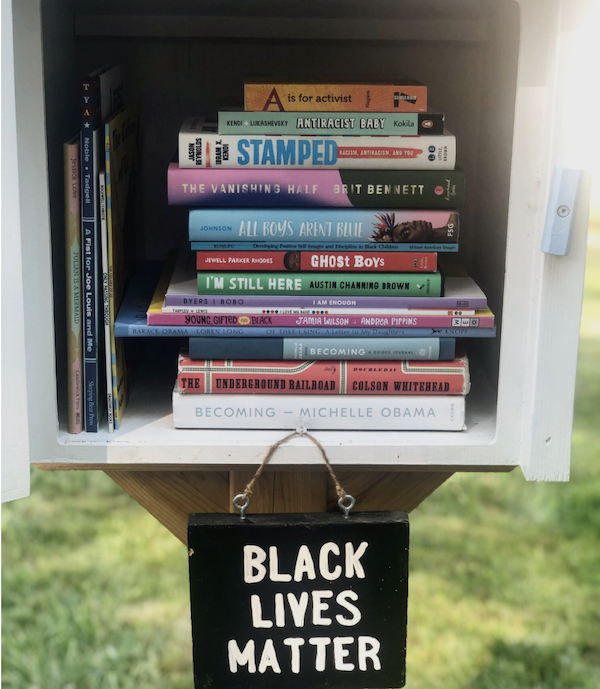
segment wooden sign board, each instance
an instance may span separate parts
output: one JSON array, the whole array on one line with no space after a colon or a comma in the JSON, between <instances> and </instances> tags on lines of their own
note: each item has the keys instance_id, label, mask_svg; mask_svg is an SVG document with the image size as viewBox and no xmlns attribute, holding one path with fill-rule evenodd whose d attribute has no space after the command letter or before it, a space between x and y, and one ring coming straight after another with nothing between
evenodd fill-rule
<instances>
[{"instance_id":1,"label":"wooden sign board","mask_svg":"<svg viewBox=\"0 0 600 689\"><path fill-rule=\"evenodd\" d=\"M242 521L238 515L190 515L188 527L195 689L305 689L310 686L331 689L380 689L405 686L405 676L409 527L405 512L352 513L347 520L341 513L313 514L251 515Z\"/></svg>"}]
</instances>

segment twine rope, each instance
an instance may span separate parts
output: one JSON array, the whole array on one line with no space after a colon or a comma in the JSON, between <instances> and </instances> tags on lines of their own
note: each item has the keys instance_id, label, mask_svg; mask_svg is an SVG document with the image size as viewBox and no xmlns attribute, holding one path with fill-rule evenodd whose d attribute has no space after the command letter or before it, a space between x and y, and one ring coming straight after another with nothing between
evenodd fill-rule
<instances>
[{"instance_id":1,"label":"twine rope","mask_svg":"<svg viewBox=\"0 0 600 689\"><path fill-rule=\"evenodd\" d=\"M262 472L264 468L277 449L286 442L297 436L309 438L319 449L333 481L338 498L345 500L347 494L345 490L341 485L332 467L324 449L320 442L313 436L304 430L296 430L272 444L250 482L246 486L242 494L244 499L252 494L252 488Z\"/></svg>"}]
</instances>

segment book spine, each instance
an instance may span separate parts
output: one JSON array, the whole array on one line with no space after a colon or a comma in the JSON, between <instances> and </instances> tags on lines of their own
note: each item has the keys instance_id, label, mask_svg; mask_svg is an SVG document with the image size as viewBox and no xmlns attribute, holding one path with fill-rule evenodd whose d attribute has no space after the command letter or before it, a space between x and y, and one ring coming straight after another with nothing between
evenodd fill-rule
<instances>
[{"instance_id":1,"label":"book spine","mask_svg":"<svg viewBox=\"0 0 600 689\"><path fill-rule=\"evenodd\" d=\"M313 360L290 364L280 360L266 360L258 365L250 360L194 360L187 356L180 356L178 366L178 391L182 394L308 394L369 395L466 395L468 390L468 369L466 359L461 359L450 362L431 362L414 364L404 360L394 360L384 364L369 359L357 364L344 359L325 362Z\"/></svg>"},{"instance_id":2,"label":"book spine","mask_svg":"<svg viewBox=\"0 0 600 689\"><path fill-rule=\"evenodd\" d=\"M115 336L120 337L259 337L265 338L278 337L329 337L333 338L348 337L397 337L410 338L414 337L489 338L496 336L496 328L470 328L466 327L444 328L326 328L304 327L293 328L279 327L213 327L191 326L159 326L135 323L122 323L117 319L115 326Z\"/></svg>"},{"instance_id":3,"label":"book spine","mask_svg":"<svg viewBox=\"0 0 600 689\"><path fill-rule=\"evenodd\" d=\"M99 109L99 84L96 79L84 79L82 84L81 173L83 268L84 340L85 421L86 432L98 432L98 319L99 315L98 274L97 188L99 143L98 132L100 114Z\"/></svg>"},{"instance_id":4,"label":"book spine","mask_svg":"<svg viewBox=\"0 0 600 689\"><path fill-rule=\"evenodd\" d=\"M273 271L294 271L377 272L385 271L418 272L434 272L437 268L437 253L413 252L390 254L386 256L375 256L370 252L313 252L273 251L263 252L197 251L196 256L196 267L199 271L216 269L246 271L250 270Z\"/></svg>"},{"instance_id":5,"label":"book spine","mask_svg":"<svg viewBox=\"0 0 600 689\"><path fill-rule=\"evenodd\" d=\"M237 306L225 307L206 307L198 306L182 307L164 306L159 311L166 314L206 314L263 315L267 314L290 315L348 315L355 316L360 310L355 307L349 308L303 308L283 307L270 309L258 306L252 307L241 307ZM452 316L458 317L477 316L476 310L471 309L467 310L457 309L411 309L380 308L376 307L368 310L368 315L401 316L443 316L447 317ZM150 309L150 313L155 313L154 309Z\"/></svg>"},{"instance_id":6,"label":"book spine","mask_svg":"<svg viewBox=\"0 0 600 689\"><path fill-rule=\"evenodd\" d=\"M256 244L263 242L284 244L298 242L353 244L365 244L385 245L402 244L457 243L459 232L459 215L456 211L438 210L398 210L324 209L248 209L204 210L192 209L188 215L188 237L191 242L252 242Z\"/></svg>"},{"instance_id":7,"label":"book spine","mask_svg":"<svg viewBox=\"0 0 600 689\"><path fill-rule=\"evenodd\" d=\"M75 434L82 432L84 428L82 341L81 284L81 224L79 160L80 156L80 142L66 143L64 147L64 172L66 260L67 352L68 433Z\"/></svg>"},{"instance_id":8,"label":"book spine","mask_svg":"<svg viewBox=\"0 0 600 689\"><path fill-rule=\"evenodd\" d=\"M199 272L197 276L198 294L226 294L230 295L256 293L279 295L297 295L318 296L325 294L329 296L376 296L381 294L392 296L428 296L439 297L442 293L442 277L440 273L379 273L366 276L361 273L347 273L341 278L331 277L326 273L321 273L316 276L311 273L300 273L291 277L284 273L270 273L250 272L241 274L233 272Z\"/></svg>"},{"instance_id":9,"label":"book spine","mask_svg":"<svg viewBox=\"0 0 600 689\"><path fill-rule=\"evenodd\" d=\"M109 299L109 265L108 242L107 215L106 192L106 180L104 172L100 172L98 188L99 194L100 234L101 256L101 272L104 339L104 352L105 356L104 369L106 381L108 432L114 432L114 414L111 353L111 327Z\"/></svg>"},{"instance_id":10,"label":"book spine","mask_svg":"<svg viewBox=\"0 0 600 689\"><path fill-rule=\"evenodd\" d=\"M109 338L107 351L110 355L107 359L107 389L112 390L112 412L109 410L109 420L112 415L113 430L119 430L124 409L122 404L118 382L118 369L117 364L118 358L117 345L114 334L114 324L116 315L115 292L115 274L113 240L113 219L111 173L111 143L110 139L111 125L106 123L104 131L104 154L106 210L107 240L107 268L108 290L108 316Z\"/></svg>"},{"instance_id":11,"label":"book spine","mask_svg":"<svg viewBox=\"0 0 600 689\"><path fill-rule=\"evenodd\" d=\"M362 113L348 112L341 115L334 112L270 112L266 115L250 115L244 112L233 112L219 111L218 116L218 130L220 135L371 135L422 136L443 134L445 117L443 113L424 112L414 113L404 113L400 115L370 112L366 115Z\"/></svg>"},{"instance_id":12,"label":"book spine","mask_svg":"<svg viewBox=\"0 0 600 689\"><path fill-rule=\"evenodd\" d=\"M427 110L427 89L425 85L412 83L396 84L353 84L333 83L303 84L246 82L244 86L244 109L248 112L286 111L286 109L303 112L310 111L325 112L329 111L344 112L422 112Z\"/></svg>"},{"instance_id":13,"label":"book spine","mask_svg":"<svg viewBox=\"0 0 600 689\"><path fill-rule=\"evenodd\" d=\"M462 308L469 309L485 309L488 301L484 298L474 299L455 298L450 296L438 297L323 297L249 296L225 298L211 295L185 296L166 294L163 305L173 307L208 307L217 308L241 306L260 308L303 308L322 309L342 307L349 308L354 306L358 310L382 307L393 309L435 309L440 308L457 310Z\"/></svg>"},{"instance_id":14,"label":"book spine","mask_svg":"<svg viewBox=\"0 0 600 689\"><path fill-rule=\"evenodd\" d=\"M430 252L435 253L453 253L458 251L459 247L458 242L446 243L431 242L427 243L389 243L365 242L361 243L341 242L304 242L300 241L274 242L264 240L259 242L209 242L191 241L190 246L193 251L295 251L326 251L367 252L402 253L414 253Z\"/></svg>"},{"instance_id":15,"label":"book spine","mask_svg":"<svg viewBox=\"0 0 600 689\"><path fill-rule=\"evenodd\" d=\"M251 358L257 360L269 359L296 360L336 360L342 358L349 360L400 360L425 361L450 360L454 359L456 342L454 338L385 338L365 337L339 338L273 337L269 338L249 337L230 338L226 337L189 337L189 354L192 359L220 357L227 359Z\"/></svg>"},{"instance_id":16,"label":"book spine","mask_svg":"<svg viewBox=\"0 0 600 689\"><path fill-rule=\"evenodd\" d=\"M230 169L180 168L176 162L168 166L168 204L175 205L213 207L297 207L420 208L431 209L438 208L453 209L463 204L465 195L465 176L463 170L378 170L370 169L350 170Z\"/></svg>"},{"instance_id":17,"label":"book spine","mask_svg":"<svg viewBox=\"0 0 600 689\"><path fill-rule=\"evenodd\" d=\"M386 396L286 395L204 395L200 396L184 395L173 392L173 421L176 428L245 429L296 429L301 422L308 430L376 430L399 431L411 430L434 431L460 431L464 428L465 412L465 398L461 396L419 396L392 398Z\"/></svg>"},{"instance_id":18,"label":"book spine","mask_svg":"<svg viewBox=\"0 0 600 689\"><path fill-rule=\"evenodd\" d=\"M147 321L148 325L160 325L216 327L263 327L288 328L304 327L327 328L444 328L465 326L471 328L490 328L494 326L494 316L477 316L457 317L452 316L356 315L318 315L314 314L292 315L271 314L267 315L237 314L160 313L148 313Z\"/></svg>"},{"instance_id":19,"label":"book spine","mask_svg":"<svg viewBox=\"0 0 600 689\"><path fill-rule=\"evenodd\" d=\"M222 135L201 131L192 132L180 131L178 140L179 164L181 168L252 169L365 169L393 170L399 168L407 170L453 170L456 163L456 138L448 132L442 135L401 137L395 136L275 136L255 135L251 137L231 135Z\"/></svg>"}]
</instances>

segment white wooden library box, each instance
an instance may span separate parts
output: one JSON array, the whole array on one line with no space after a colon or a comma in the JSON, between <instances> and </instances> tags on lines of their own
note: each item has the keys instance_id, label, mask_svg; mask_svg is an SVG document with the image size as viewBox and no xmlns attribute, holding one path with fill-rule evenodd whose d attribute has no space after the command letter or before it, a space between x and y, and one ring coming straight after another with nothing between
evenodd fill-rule
<instances>
[{"instance_id":1,"label":"white wooden library box","mask_svg":"<svg viewBox=\"0 0 600 689\"><path fill-rule=\"evenodd\" d=\"M62 178L62 144L78 127L78 78L105 63L121 60L127 69L128 96L141 102L144 145L137 245L140 258L161 258L182 236L181 212L166 205L166 168L176 149L177 132L185 115L216 107L221 97L240 95L243 74L265 74L285 80L310 74L316 78L413 77L429 85L430 102L444 111L448 128L457 136L459 164L466 170L467 202L462 211L460 259L487 295L499 327L497 339L472 341L472 390L467 399L467 429L462 432L321 432L317 434L334 465L353 467L507 468L520 465L528 479L565 480L568 476L575 373L585 256L587 216L580 211L568 256L542 254L541 243L553 167L565 163L566 134L578 112L566 110L565 101L576 103L569 68L589 3L557 0L388 0L293 0L277 3L265 0L13 0L11 43L10 2L3 3L3 192L3 438L8 496L27 490L23 461L85 464L193 464L204 467L254 466L281 433L270 431L182 431L172 427L170 391L175 377L174 358L144 370L138 379L120 432L70 435L65 431L65 298ZM282 466L316 465L322 461L317 449L304 439L296 439L280 449L273 462Z\"/></svg>"}]
</instances>

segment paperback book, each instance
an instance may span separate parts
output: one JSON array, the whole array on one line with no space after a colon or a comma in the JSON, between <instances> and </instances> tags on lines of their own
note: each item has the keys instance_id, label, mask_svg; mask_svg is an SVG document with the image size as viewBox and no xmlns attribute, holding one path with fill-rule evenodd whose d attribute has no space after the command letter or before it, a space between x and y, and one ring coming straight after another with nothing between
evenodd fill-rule
<instances>
[{"instance_id":1,"label":"paperback book","mask_svg":"<svg viewBox=\"0 0 600 689\"><path fill-rule=\"evenodd\" d=\"M178 391L183 394L304 394L375 395L466 395L470 387L468 361L465 354L451 361L414 362L403 360L393 360L386 362L367 360L355 362L342 359L327 361L305 361L291 362L279 360L254 361L250 360L198 360L190 358L187 352L181 352L178 359Z\"/></svg>"},{"instance_id":2,"label":"paperback book","mask_svg":"<svg viewBox=\"0 0 600 689\"><path fill-rule=\"evenodd\" d=\"M465 175L461 169L445 170L404 170L348 169L336 170L250 169L182 168L175 161L169 165L167 176L169 204L196 207L325 207L454 209L464 203L465 189Z\"/></svg>"},{"instance_id":3,"label":"paperback book","mask_svg":"<svg viewBox=\"0 0 600 689\"><path fill-rule=\"evenodd\" d=\"M126 108L120 110L106 122L104 131L106 179L107 219L108 299L109 312L108 319L110 363L108 379L112 390L114 426L115 430L119 429L124 415L130 392L131 381L134 375L138 356L129 343L115 337L114 326L116 314L122 302L126 285L131 278L134 263L133 234L127 232L127 221L128 201L134 171L137 164L139 121L140 116L139 105L132 104Z\"/></svg>"},{"instance_id":4,"label":"paperback book","mask_svg":"<svg viewBox=\"0 0 600 689\"><path fill-rule=\"evenodd\" d=\"M98 175L103 166L102 127L105 120L122 105L123 85L120 65L101 69L84 78L81 83L81 172L83 280L84 332L85 428L87 432L98 432L99 413L103 407L100 403L104 378L101 374L103 368L102 339L100 332L100 316L102 309L100 246L100 230L98 212Z\"/></svg>"},{"instance_id":5,"label":"paperback book","mask_svg":"<svg viewBox=\"0 0 600 689\"><path fill-rule=\"evenodd\" d=\"M494 328L494 315L490 310L476 311L474 316L424 315L410 315L404 314L392 315L370 314L312 314L288 315L273 313L256 315L250 314L239 314L234 312L222 313L166 313L161 310L154 311L151 307L147 314L147 325L175 325L213 327L241 327L292 328L301 327L336 328L444 328L465 326L471 328Z\"/></svg>"},{"instance_id":6,"label":"paperback book","mask_svg":"<svg viewBox=\"0 0 600 689\"><path fill-rule=\"evenodd\" d=\"M80 165L80 133L63 145L65 219L66 274L67 367L68 429L68 433L77 434L84 430L83 370L82 353L81 246Z\"/></svg>"},{"instance_id":7,"label":"paperback book","mask_svg":"<svg viewBox=\"0 0 600 689\"><path fill-rule=\"evenodd\" d=\"M381 395L361 395L351 396L329 395L274 395L270 394L244 395L191 395L179 394L176 385L173 394L173 421L176 428L214 429L227 429L294 430L301 424L308 430L395 431L460 431L464 429L465 415L465 400L464 396L434 395L392 397Z\"/></svg>"},{"instance_id":8,"label":"paperback book","mask_svg":"<svg viewBox=\"0 0 600 689\"><path fill-rule=\"evenodd\" d=\"M188 117L180 128L178 143L178 160L180 168L289 169L357 169L372 168L376 169L453 170L456 163L456 138L446 130L440 135L416 136L369 136L327 135L323 136L287 135L223 135L215 132L214 124L206 122L203 117Z\"/></svg>"}]
</instances>

